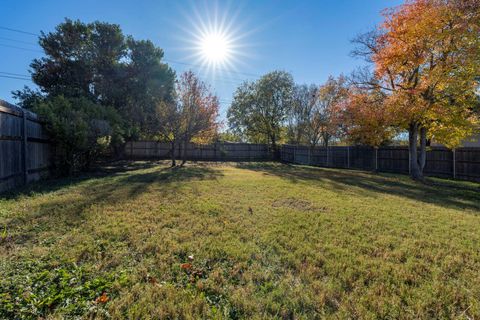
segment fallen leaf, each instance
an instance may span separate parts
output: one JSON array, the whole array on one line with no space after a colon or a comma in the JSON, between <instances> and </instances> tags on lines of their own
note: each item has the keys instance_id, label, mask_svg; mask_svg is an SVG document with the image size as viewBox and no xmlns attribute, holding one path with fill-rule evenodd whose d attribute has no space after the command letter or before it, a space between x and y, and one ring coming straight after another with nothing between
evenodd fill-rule
<instances>
[{"instance_id":1,"label":"fallen leaf","mask_svg":"<svg viewBox=\"0 0 480 320\"><path fill-rule=\"evenodd\" d=\"M97 303L107 303L109 301L109 297L107 296L105 292L103 292L101 296L99 296L96 300Z\"/></svg>"},{"instance_id":2,"label":"fallen leaf","mask_svg":"<svg viewBox=\"0 0 480 320\"><path fill-rule=\"evenodd\" d=\"M184 263L180 265L181 269L186 270L190 270L192 268L192 264L188 263Z\"/></svg>"}]
</instances>

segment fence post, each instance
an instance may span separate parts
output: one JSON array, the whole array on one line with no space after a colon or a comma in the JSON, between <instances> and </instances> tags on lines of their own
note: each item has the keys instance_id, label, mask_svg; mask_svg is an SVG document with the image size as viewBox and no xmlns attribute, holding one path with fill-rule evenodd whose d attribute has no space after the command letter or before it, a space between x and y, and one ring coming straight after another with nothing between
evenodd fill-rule
<instances>
[{"instance_id":1,"label":"fence post","mask_svg":"<svg viewBox=\"0 0 480 320\"><path fill-rule=\"evenodd\" d=\"M375 147L375 171L378 171L378 147Z\"/></svg>"},{"instance_id":2,"label":"fence post","mask_svg":"<svg viewBox=\"0 0 480 320\"><path fill-rule=\"evenodd\" d=\"M411 161L410 148L408 148L408 170L410 176L411 174Z\"/></svg>"},{"instance_id":3,"label":"fence post","mask_svg":"<svg viewBox=\"0 0 480 320\"><path fill-rule=\"evenodd\" d=\"M311 165L311 148L309 145L308 150L308 165Z\"/></svg>"},{"instance_id":4,"label":"fence post","mask_svg":"<svg viewBox=\"0 0 480 320\"><path fill-rule=\"evenodd\" d=\"M350 146L347 146L347 168L350 168Z\"/></svg>"},{"instance_id":5,"label":"fence post","mask_svg":"<svg viewBox=\"0 0 480 320\"><path fill-rule=\"evenodd\" d=\"M455 148L452 150L453 154L453 178L456 179L456 152Z\"/></svg>"},{"instance_id":6,"label":"fence post","mask_svg":"<svg viewBox=\"0 0 480 320\"><path fill-rule=\"evenodd\" d=\"M296 160L296 155L297 145L295 145L294 148L294 152L293 163L297 163Z\"/></svg>"},{"instance_id":7,"label":"fence post","mask_svg":"<svg viewBox=\"0 0 480 320\"><path fill-rule=\"evenodd\" d=\"M23 115L23 119L22 140L22 162L23 180L24 184L28 184L28 149L27 128L27 111L23 110L22 115Z\"/></svg>"},{"instance_id":8,"label":"fence post","mask_svg":"<svg viewBox=\"0 0 480 320\"><path fill-rule=\"evenodd\" d=\"M326 167L330 166L329 165L329 147L327 144L326 149Z\"/></svg>"}]
</instances>

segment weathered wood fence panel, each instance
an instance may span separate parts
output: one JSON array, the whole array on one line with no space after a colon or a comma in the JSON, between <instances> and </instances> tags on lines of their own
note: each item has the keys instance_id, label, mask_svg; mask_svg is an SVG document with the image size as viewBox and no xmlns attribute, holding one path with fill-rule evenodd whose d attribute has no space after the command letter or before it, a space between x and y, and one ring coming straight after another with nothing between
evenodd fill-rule
<instances>
[{"instance_id":1,"label":"weathered wood fence panel","mask_svg":"<svg viewBox=\"0 0 480 320\"><path fill-rule=\"evenodd\" d=\"M285 162L337 168L347 168L367 170L377 170L383 172L388 172L405 174L409 174L409 155L408 148L403 146L397 147L395 146L383 147L377 149L369 147L357 146L344 147L346 146L318 147L313 148L306 146L283 145L281 152L281 160ZM446 148L435 147L430 149L427 153L426 166L424 171L425 175L446 178L451 178L474 181L480 182L480 148L460 148L452 151Z\"/></svg>"},{"instance_id":2,"label":"weathered wood fence panel","mask_svg":"<svg viewBox=\"0 0 480 320\"><path fill-rule=\"evenodd\" d=\"M268 145L264 144L232 143L216 143L212 144L187 144L186 155L187 160L200 161L252 161L273 160L272 154L269 149ZM125 148L125 154L128 159L171 159L171 145L167 143L152 141L131 141L126 143ZM180 146L176 146L175 151L175 157L180 160L182 153Z\"/></svg>"},{"instance_id":3,"label":"weathered wood fence panel","mask_svg":"<svg viewBox=\"0 0 480 320\"><path fill-rule=\"evenodd\" d=\"M50 141L46 132L43 121L34 113L27 111L1 100L0 101L0 192L1 192L26 183L37 180L47 175L51 164L51 159L52 153Z\"/></svg>"}]
</instances>

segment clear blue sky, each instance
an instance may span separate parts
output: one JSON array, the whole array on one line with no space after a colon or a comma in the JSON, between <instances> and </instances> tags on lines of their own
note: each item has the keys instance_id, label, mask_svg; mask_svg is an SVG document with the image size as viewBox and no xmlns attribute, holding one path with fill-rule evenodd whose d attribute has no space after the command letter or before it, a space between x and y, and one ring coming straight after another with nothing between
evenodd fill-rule
<instances>
[{"instance_id":1,"label":"clear blue sky","mask_svg":"<svg viewBox=\"0 0 480 320\"><path fill-rule=\"evenodd\" d=\"M350 40L359 33L367 31L381 21L381 9L401 4L401 0L366 0L258 1L219 1L99 0L66 1L62 0L2 0L0 6L1 17L0 26L35 33L50 31L66 17L89 22L96 20L119 24L125 34L129 34L138 39L149 39L165 50L165 57L178 73L191 68L211 85L221 100L223 117L235 89L242 80L252 79L271 70L279 69L291 72L298 83L322 83L330 75L348 74L363 62L348 56L352 48ZM235 50L231 64L214 72L202 66L198 58L193 57L197 50L192 48L192 43L204 25L223 25L229 28ZM29 65L33 59L42 55L40 46L36 45L37 36L0 29L0 71L2 76L28 75ZM32 83L26 80L0 77L0 99L14 102L10 92Z\"/></svg>"}]
</instances>

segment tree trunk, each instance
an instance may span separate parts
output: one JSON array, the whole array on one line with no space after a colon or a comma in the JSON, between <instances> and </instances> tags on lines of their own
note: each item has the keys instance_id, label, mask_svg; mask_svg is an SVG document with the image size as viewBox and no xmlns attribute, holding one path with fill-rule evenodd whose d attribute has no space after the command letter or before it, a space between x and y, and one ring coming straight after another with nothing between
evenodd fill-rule
<instances>
[{"instance_id":1,"label":"tree trunk","mask_svg":"<svg viewBox=\"0 0 480 320\"><path fill-rule=\"evenodd\" d=\"M171 151L170 149L171 155L171 167L175 167L176 166L175 151L176 144L174 140L172 141L171 142Z\"/></svg>"},{"instance_id":2,"label":"tree trunk","mask_svg":"<svg viewBox=\"0 0 480 320\"><path fill-rule=\"evenodd\" d=\"M323 131L321 133L321 137L323 144L324 147L328 147L332 136L327 132Z\"/></svg>"},{"instance_id":3,"label":"tree trunk","mask_svg":"<svg viewBox=\"0 0 480 320\"><path fill-rule=\"evenodd\" d=\"M274 135L270 136L270 137L272 148L274 159L275 160L279 159L279 153L277 147L276 141L276 137Z\"/></svg>"},{"instance_id":4,"label":"tree trunk","mask_svg":"<svg viewBox=\"0 0 480 320\"><path fill-rule=\"evenodd\" d=\"M423 171L425 166L426 158L426 128L422 127L420 129L418 123L413 123L409 125L409 143L410 165L410 175L412 179L422 181L424 180ZM419 131L420 131L420 153L418 153L417 147Z\"/></svg>"},{"instance_id":5,"label":"tree trunk","mask_svg":"<svg viewBox=\"0 0 480 320\"><path fill-rule=\"evenodd\" d=\"M420 130L420 146L419 163L420 171L422 172L422 176L425 167L426 161L426 155L427 135L427 130L425 127L421 127Z\"/></svg>"},{"instance_id":6,"label":"tree trunk","mask_svg":"<svg viewBox=\"0 0 480 320\"><path fill-rule=\"evenodd\" d=\"M187 161L186 157L187 153L187 142L185 139L183 142L183 146L182 161L181 165L183 166L186 162Z\"/></svg>"}]
</instances>

